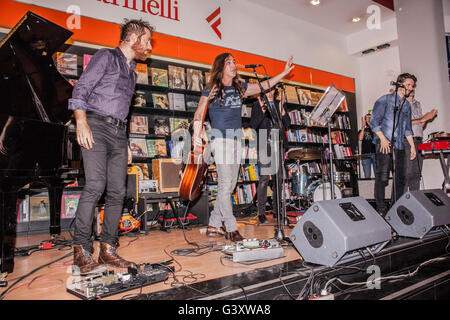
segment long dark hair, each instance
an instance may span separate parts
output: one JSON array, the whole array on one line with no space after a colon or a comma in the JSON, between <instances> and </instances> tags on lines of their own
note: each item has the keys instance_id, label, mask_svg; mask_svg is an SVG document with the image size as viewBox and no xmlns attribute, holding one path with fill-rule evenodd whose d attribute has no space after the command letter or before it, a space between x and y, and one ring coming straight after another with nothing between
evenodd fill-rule
<instances>
[{"instance_id":1,"label":"long dark hair","mask_svg":"<svg viewBox=\"0 0 450 320\"><path fill-rule=\"evenodd\" d=\"M225 60L230 56L233 56L229 53L222 53L215 58L213 65L210 71L210 79L207 86L211 90L215 85L218 90L217 97L222 100L223 98L224 86L222 82L223 72L225 64ZM242 97L245 93L242 85L242 79L238 74L232 79L232 84L235 89Z\"/></svg>"}]
</instances>

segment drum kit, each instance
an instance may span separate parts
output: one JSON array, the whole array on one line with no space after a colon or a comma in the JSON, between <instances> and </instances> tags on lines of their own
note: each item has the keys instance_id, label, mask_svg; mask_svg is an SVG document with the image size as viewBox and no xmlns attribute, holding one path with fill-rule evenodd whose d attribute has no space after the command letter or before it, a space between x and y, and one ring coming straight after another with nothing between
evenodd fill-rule
<instances>
[{"instance_id":1,"label":"drum kit","mask_svg":"<svg viewBox=\"0 0 450 320\"><path fill-rule=\"evenodd\" d=\"M313 181L311 175L301 171L300 161L307 161L322 160L322 152L320 149L306 148L293 148L288 151L287 158L296 162L298 170L292 177L292 193L295 199L299 201L303 209L307 209L315 202L325 200L331 200L332 196L330 179L328 175L324 174L318 179ZM350 182L351 177L349 172L338 171L333 173L333 179L335 199L340 199L348 195L349 189L345 188L345 184Z\"/></svg>"}]
</instances>

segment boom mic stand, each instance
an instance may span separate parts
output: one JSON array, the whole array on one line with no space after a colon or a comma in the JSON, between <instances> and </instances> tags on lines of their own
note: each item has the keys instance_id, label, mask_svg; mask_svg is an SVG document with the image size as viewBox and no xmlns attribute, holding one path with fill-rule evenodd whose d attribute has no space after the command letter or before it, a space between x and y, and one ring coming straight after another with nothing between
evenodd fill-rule
<instances>
[{"instance_id":1,"label":"boom mic stand","mask_svg":"<svg viewBox=\"0 0 450 320\"><path fill-rule=\"evenodd\" d=\"M280 139L279 147L278 151L276 143L273 152L277 153L276 154L276 161L279 163L280 167L277 167L277 171L275 175L275 193L277 196L277 204L276 202L275 207L277 218L277 224L275 232L275 237L278 241L282 241L286 238L283 231L281 227L281 212L283 210L283 217L285 217L284 193L282 189L280 194L280 187L283 186L284 182L283 176L282 179L281 186L280 185L280 170L283 175L284 169L284 150L283 139ZM261 91L260 96L266 107L266 110L268 110L272 120L273 128L278 130L281 135L281 130L283 126L275 105L272 107L265 93L266 91L263 87L261 81L256 72L256 66L251 66L256 77ZM282 210L281 210L280 205L280 199L282 204ZM270 88L267 90L270 91Z\"/></svg>"},{"instance_id":2,"label":"boom mic stand","mask_svg":"<svg viewBox=\"0 0 450 320\"><path fill-rule=\"evenodd\" d=\"M395 131L397 128L400 119L399 118L397 123L397 116L401 111L406 101L406 91L399 109L397 105L398 90L400 86L397 82L396 84L395 92L394 109L394 115L393 128L391 138L392 165L393 180L390 207L394 206L393 205L397 200L397 193L396 186L397 188L396 177L397 174L396 169L396 156L395 149L396 151L395 144Z\"/></svg>"}]
</instances>

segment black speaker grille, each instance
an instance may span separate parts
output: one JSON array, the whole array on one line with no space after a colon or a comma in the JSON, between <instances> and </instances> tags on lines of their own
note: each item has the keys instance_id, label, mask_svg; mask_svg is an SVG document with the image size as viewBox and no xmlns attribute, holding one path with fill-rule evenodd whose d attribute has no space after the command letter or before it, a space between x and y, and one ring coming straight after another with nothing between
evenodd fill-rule
<instances>
[{"instance_id":1,"label":"black speaker grille","mask_svg":"<svg viewBox=\"0 0 450 320\"><path fill-rule=\"evenodd\" d=\"M321 231L310 221L306 221L303 226L303 231L307 240L313 248L320 248L323 244L323 236Z\"/></svg>"},{"instance_id":2,"label":"black speaker grille","mask_svg":"<svg viewBox=\"0 0 450 320\"><path fill-rule=\"evenodd\" d=\"M412 225L414 222L414 215L410 210L403 206L399 206L397 209L397 214L402 222L406 225Z\"/></svg>"}]
</instances>

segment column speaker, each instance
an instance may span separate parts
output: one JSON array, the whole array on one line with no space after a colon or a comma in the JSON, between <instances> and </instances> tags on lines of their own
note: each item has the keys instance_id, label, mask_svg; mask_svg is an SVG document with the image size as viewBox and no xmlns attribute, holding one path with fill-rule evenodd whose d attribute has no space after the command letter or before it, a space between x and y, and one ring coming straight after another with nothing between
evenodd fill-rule
<instances>
[{"instance_id":1,"label":"column speaker","mask_svg":"<svg viewBox=\"0 0 450 320\"><path fill-rule=\"evenodd\" d=\"M360 196L340 199L314 202L297 223L290 235L292 242L305 261L316 264L330 266L338 265L361 258L369 257L378 252L391 240L391 228L366 200Z\"/></svg>"},{"instance_id":2,"label":"column speaker","mask_svg":"<svg viewBox=\"0 0 450 320\"><path fill-rule=\"evenodd\" d=\"M426 235L432 233L442 226L450 224L450 199L442 189L432 189L430 190L418 190L405 193L391 208L386 215L385 219L400 236L415 238L422 238Z\"/></svg>"}]
</instances>

